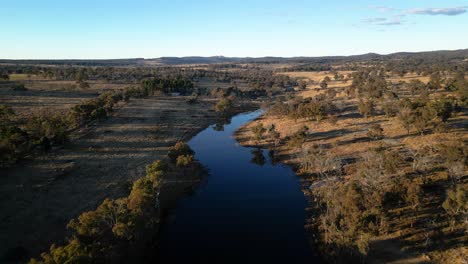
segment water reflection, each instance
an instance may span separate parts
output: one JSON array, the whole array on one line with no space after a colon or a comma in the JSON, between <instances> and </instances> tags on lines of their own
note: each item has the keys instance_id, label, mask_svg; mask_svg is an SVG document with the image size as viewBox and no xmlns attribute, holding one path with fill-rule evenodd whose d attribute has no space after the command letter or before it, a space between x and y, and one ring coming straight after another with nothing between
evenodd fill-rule
<instances>
[{"instance_id":1,"label":"water reflection","mask_svg":"<svg viewBox=\"0 0 468 264\"><path fill-rule=\"evenodd\" d=\"M263 154L263 150L259 148L258 148L251 150L251 154L254 156L251 158L251 162L260 166L263 166L265 164L266 160L264 155Z\"/></svg>"},{"instance_id":2,"label":"water reflection","mask_svg":"<svg viewBox=\"0 0 468 264\"><path fill-rule=\"evenodd\" d=\"M210 170L210 174L191 196L179 199L167 222L161 227L158 263L301 263L318 263L309 245L304 227L306 201L300 189L298 179L290 168L279 164L273 165L275 153L266 153L260 148L251 148L240 146L232 136L235 131L249 121L259 116L261 112L236 115L230 122L222 122L201 132L188 143L196 153L194 157Z\"/></svg>"},{"instance_id":3,"label":"water reflection","mask_svg":"<svg viewBox=\"0 0 468 264\"><path fill-rule=\"evenodd\" d=\"M225 117L220 120L213 126L213 130L216 131L224 131L224 127L225 125L229 125L231 123L231 119Z\"/></svg>"}]
</instances>

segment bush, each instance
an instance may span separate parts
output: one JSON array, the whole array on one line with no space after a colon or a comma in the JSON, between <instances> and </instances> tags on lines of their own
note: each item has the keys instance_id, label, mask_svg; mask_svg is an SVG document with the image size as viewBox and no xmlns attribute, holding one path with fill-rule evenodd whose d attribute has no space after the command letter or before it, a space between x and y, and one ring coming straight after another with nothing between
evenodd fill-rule
<instances>
[{"instance_id":1,"label":"bush","mask_svg":"<svg viewBox=\"0 0 468 264\"><path fill-rule=\"evenodd\" d=\"M90 122L94 120L101 120L106 118L112 114L114 105L118 102L125 99L125 95L119 92L105 92L95 99L88 100L78 105L73 106L70 110L68 114L68 118L73 127L79 127Z\"/></svg>"},{"instance_id":2,"label":"bush","mask_svg":"<svg viewBox=\"0 0 468 264\"><path fill-rule=\"evenodd\" d=\"M112 263L121 261L129 251L128 247L133 244L137 245L149 243L154 237L154 231L158 223L158 198L160 178L166 171L167 165L159 160L147 166L147 175L134 182L129 197L114 200L106 198L96 210L83 213L76 219L71 220L68 226L73 232L72 238L64 246L58 247L51 245L49 252L41 254L41 260L32 259L29 263Z\"/></svg>"},{"instance_id":3,"label":"bush","mask_svg":"<svg viewBox=\"0 0 468 264\"><path fill-rule=\"evenodd\" d=\"M275 148L280 142L281 136L279 132L276 129L275 125L273 123L270 128L268 130L268 134L271 140L273 140Z\"/></svg>"},{"instance_id":4,"label":"bush","mask_svg":"<svg viewBox=\"0 0 468 264\"><path fill-rule=\"evenodd\" d=\"M191 149L189 145L183 142L177 142L175 146L171 147L168 153L168 156L171 162L174 164L177 162L177 158L180 156L189 155L187 156L194 155L194 151Z\"/></svg>"},{"instance_id":5,"label":"bush","mask_svg":"<svg viewBox=\"0 0 468 264\"><path fill-rule=\"evenodd\" d=\"M360 100L358 104L358 109L360 114L367 118L373 114L374 108L374 103L370 100L365 101L361 100Z\"/></svg>"},{"instance_id":6,"label":"bush","mask_svg":"<svg viewBox=\"0 0 468 264\"><path fill-rule=\"evenodd\" d=\"M9 107L4 105L0 105L0 167L5 167L9 166L14 163L21 157L22 153L26 152L29 148L29 138L26 132L25 132L16 125L14 121L15 115L14 111Z\"/></svg>"},{"instance_id":7,"label":"bush","mask_svg":"<svg viewBox=\"0 0 468 264\"><path fill-rule=\"evenodd\" d=\"M454 182L460 179L464 174L465 176L468 151L468 147L461 142L453 141L454 142L449 142L442 144L437 147L439 149L439 153L443 162L443 165L447 170L449 176Z\"/></svg>"},{"instance_id":8,"label":"bush","mask_svg":"<svg viewBox=\"0 0 468 264\"><path fill-rule=\"evenodd\" d=\"M231 100L226 98L221 98L217 103L214 108L215 111L224 115L229 114L232 110L233 105Z\"/></svg>"},{"instance_id":9,"label":"bush","mask_svg":"<svg viewBox=\"0 0 468 264\"><path fill-rule=\"evenodd\" d=\"M304 142L305 142L309 128L306 126L304 126L295 133L289 138L288 144L290 147L297 148L301 147Z\"/></svg>"},{"instance_id":10,"label":"bush","mask_svg":"<svg viewBox=\"0 0 468 264\"><path fill-rule=\"evenodd\" d=\"M57 114L53 114L46 111L41 113L34 115L29 119L26 125L26 129L33 140L37 143L44 142L45 138L53 144L61 144L65 143L68 139L68 134L67 130L70 124L64 119L62 115Z\"/></svg>"},{"instance_id":11,"label":"bush","mask_svg":"<svg viewBox=\"0 0 468 264\"><path fill-rule=\"evenodd\" d=\"M84 89L90 88L90 86L87 82L83 81L80 81L79 84L79 88Z\"/></svg>"},{"instance_id":12,"label":"bush","mask_svg":"<svg viewBox=\"0 0 468 264\"><path fill-rule=\"evenodd\" d=\"M193 160L193 155L181 155L177 157L176 164L177 167L187 167L191 164L193 163L194 159Z\"/></svg>"},{"instance_id":13,"label":"bush","mask_svg":"<svg viewBox=\"0 0 468 264\"><path fill-rule=\"evenodd\" d=\"M380 124L374 124L369 127L367 134L368 137L374 140L378 140L384 138L383 129Z\"/></svg>"},{"instance_id":14,"label":"bush","mask_svg":"<svg viewBox=\"0 0 468 264\"><path fill-rule=\"evenodd\" d=\"M12 91L25 91L29 90L23 85L25 84L14 84L11 88Z\"/></svg>"},{"instance_id":15,"label":"bush","mask_svg":"<svg viewBox=\"0 0 468 264\"><path fill-rule=\"evenodd\" d=\"M455 216L464 214L468 213L468 194L467 189L459 185L455 190L448 190L447 193L447 197L443 203L442 206L447 213L452 216Z\"/></svg>"},{"instance_id":16,"label":"bush","mask_svg":"<svg viewBox=\"0 0 468 264\"><path fill-rule=\"evenodd\" d=\"M263 135L266 131L266 130L261 123L258 123L258 124L254 126L251 128L251 132L254 134L254 138L257 142L258 143L261 139L262 141Z\"/></svg>"}]
</instances>

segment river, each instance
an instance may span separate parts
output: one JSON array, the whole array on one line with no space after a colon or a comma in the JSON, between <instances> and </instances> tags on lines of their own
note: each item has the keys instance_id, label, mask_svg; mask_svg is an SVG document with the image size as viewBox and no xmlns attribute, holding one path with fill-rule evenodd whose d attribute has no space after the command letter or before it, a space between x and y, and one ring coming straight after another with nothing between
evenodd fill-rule
<instances>
[{"instance_id":1,"label":"river","mask_svg":"<svg viewBox=\"0 0 468 264\"><path fill-rule=\"evenodd\" d=\"M195 152L195 158L209 170L209 174L197 188L188 195L178 200L161 230L159 248L159 263L319 263L319 259L315 257L304 227L306 200L300 188L298 179L289 167L279 164L273 164L266 150L251 148L240 146L232 134L243 125L261 115L261 110L234 116L221 132L216 126L211 126L198 134L188 142L190 146Z\"/></svg>"}]
</instances>

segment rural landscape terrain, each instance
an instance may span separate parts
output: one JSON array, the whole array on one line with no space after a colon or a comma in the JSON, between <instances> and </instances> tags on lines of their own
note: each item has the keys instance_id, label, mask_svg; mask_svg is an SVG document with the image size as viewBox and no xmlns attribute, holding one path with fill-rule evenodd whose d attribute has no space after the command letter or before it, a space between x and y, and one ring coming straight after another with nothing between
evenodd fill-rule
<instances>
[{"instance_id":1,"label":"rural landscape terrain","mask_svg":"<svg viewBox=\"0 0 468 264\"><path fill-rule=\"evenodd\" d=\"M181 199L195 192L214 177L186 142L208 127L221 132L236 114L262 109L262 114L236 131L234 135L239 144L252 149L253 163L263 167L268 152L268 162L291 166L299 182L297 189L306 197L304 232L310 247L325 263L468 263L468 185L467 156L468 50L325 57L263 58L198 57L164 57L156 59L90 60L0 60L0 191L0 263L157 263L160 245L159 232L177 213L171 213ZM287 212L277 211L277 215L287 218Z\"/></svg>"}]
</instances>

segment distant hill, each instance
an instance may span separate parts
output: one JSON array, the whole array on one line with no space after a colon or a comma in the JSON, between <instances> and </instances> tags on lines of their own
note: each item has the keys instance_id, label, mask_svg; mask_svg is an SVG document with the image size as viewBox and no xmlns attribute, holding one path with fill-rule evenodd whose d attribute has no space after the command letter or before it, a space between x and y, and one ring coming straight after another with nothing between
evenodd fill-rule
<instances>
[{"instance_id":1,"label":"distant hill","mask_svg":"<svg viewBox=\"0 0 468 264\"><path fill-rule=\"evenodd\" d=\"M136 58L124 59L88 60L0 60L0 64L58 65L96 66L147 66L162 65L203 64L238 63L328 63L345 62L376 61L401 60L407 59L442 60L453 59L468 59L468 49L460 50L448 50L421 52L401 52L384 55L373 53L369 53L360 55L344 56L303 57L259 57L255 58L249 57L227 57L221 56L203 57L199 56L179 57L163 57L151 59Z\"/></svg>"}]
</instances>

